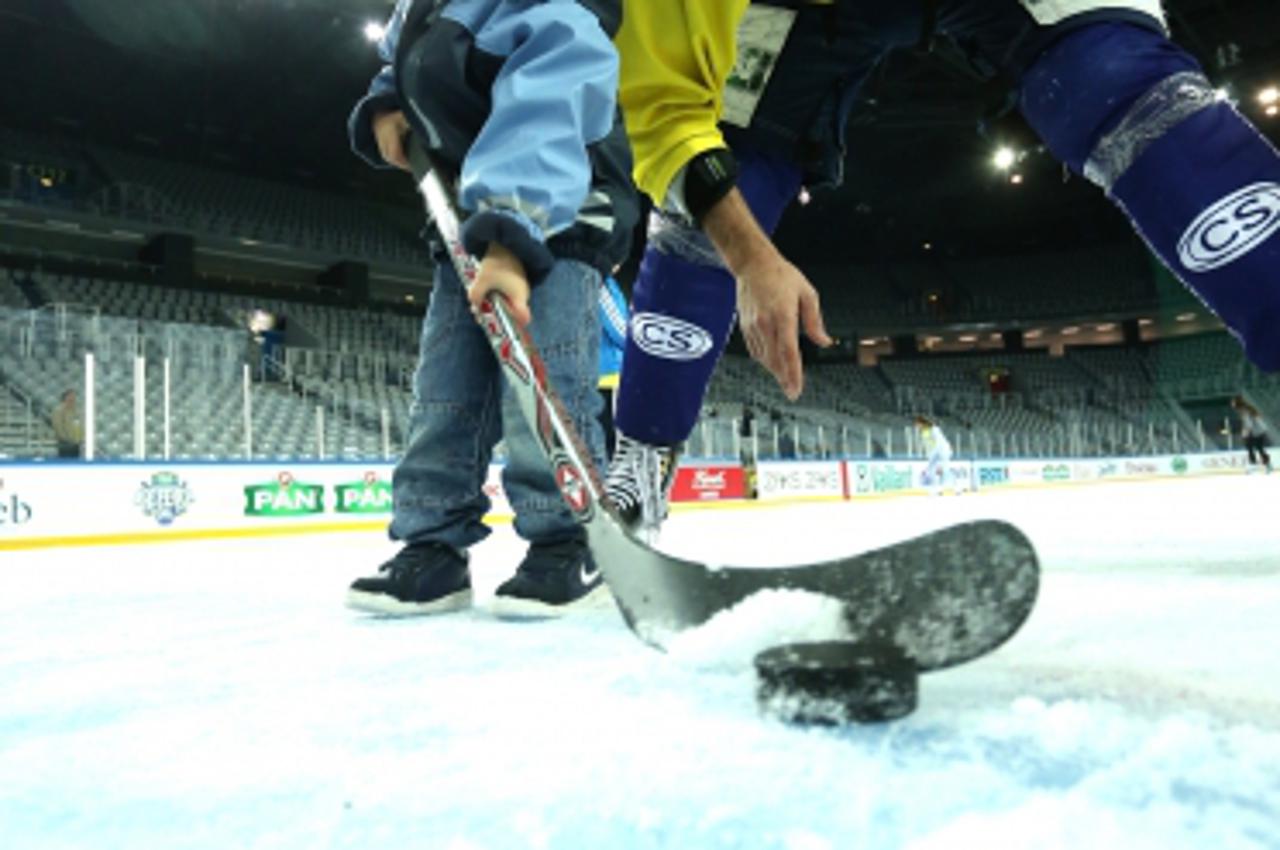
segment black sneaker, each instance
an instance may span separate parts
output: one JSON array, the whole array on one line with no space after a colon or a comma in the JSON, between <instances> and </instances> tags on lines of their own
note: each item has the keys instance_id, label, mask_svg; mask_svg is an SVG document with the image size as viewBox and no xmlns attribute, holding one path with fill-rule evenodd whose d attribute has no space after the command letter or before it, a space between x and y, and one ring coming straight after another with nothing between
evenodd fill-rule
<instances>
[{"instance_id":1,"label":"black sneaker","mask_svg":"<svg viewBox=\"0 0 1280 850\"><path fill-rule=\"evenodd\" d=\"M470 607L473 598L466 554L438 541L406 545L392 558L380 566L377 575L358 579L349 588L346 606L361 611L398 616L424 615L453 611Z\"/></svg>"},{"instance_id":2,"label":"black sneaker","mask_svg":"<svg viewBox=\"0 0 1280 850\"><path fill-rule=\"evenodd\" d=\"M514 576L497 588L491 611L498 617L517 619L558 617L570 611L593 605L607 597L608 590L585 542L581 539L571 539L566 541L532 544Z\"/></svg>"}]
</instances>

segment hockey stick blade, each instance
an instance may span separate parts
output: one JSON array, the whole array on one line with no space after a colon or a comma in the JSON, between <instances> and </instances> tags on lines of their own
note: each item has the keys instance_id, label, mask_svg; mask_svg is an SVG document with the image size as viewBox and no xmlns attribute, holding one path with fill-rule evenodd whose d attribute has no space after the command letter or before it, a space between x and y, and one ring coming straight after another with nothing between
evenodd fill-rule
<instances>
[{"instance_id":1,"label":"hockey stick blade","mask_svg":"<svg viewBox=\"0 0 1280 850\"><path fill-rule=\"evenodd\" d=\"M901 644L924 670L946 667L984 654L1010 638L1030 613L1038 585L1038 563L1032 545L1018 529L1000 521L983 521L955 526L881 549L821 563L771 568L709 566L659 552L628 532L605 497L600 474L548 381L544 364L526 331L514 321L504 299L491 295L477 317L518 400L523 415L549 463L555 482L571 513L585 529L589 545L627 624L643 642L664 650L676 635L727 611L760 591L797 590L832 597L845 604L846 621L832 637L849 639L869 635L889 636ZM479 264L462 246L459 215L450 192L426 151L411 143L410 160L424 201L460 279L468 286L476 279Z\"/></svg>"}]
</instances>

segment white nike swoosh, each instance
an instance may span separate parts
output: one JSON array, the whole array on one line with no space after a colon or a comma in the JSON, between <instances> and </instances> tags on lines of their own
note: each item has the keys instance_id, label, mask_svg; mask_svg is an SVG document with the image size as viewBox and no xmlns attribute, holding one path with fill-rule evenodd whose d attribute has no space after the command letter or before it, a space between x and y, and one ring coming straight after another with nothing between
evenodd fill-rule
<instances>
[{"instance_id":1,"label":"white nike swoosh","mask_svg":"<svg viewBox=\"0 0 1280 850\"><path fill-rule=\"evenodd\" d=\"M580 567L580 580L584 585L588 585L596 581L600 575L600 571L598 567L592 571L588 572L585 561Z\"/></svg>"}]
</instances>

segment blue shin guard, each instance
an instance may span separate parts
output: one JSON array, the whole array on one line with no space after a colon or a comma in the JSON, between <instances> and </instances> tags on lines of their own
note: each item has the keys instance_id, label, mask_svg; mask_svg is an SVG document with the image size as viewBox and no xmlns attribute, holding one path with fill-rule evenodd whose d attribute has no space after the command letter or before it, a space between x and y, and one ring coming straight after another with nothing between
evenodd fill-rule
<instances>
[{"instance_id":1,"label":"blue shin guard","mask_svg":"<svg viewBox=\"0 0 1280 850\"><path fill-rule=\"evenodd\" d=\"M614 421L620 433L649 444L669 446L680 444L689 436L697 420L710 377L732 329L736 291L733 277L723 268L699 264L649 247L644 253L633 294L632 310Z\"/></svg>"},{"instance_id":2,"label":"blue shin guard","mask_svg":"<svg viewBox=\"0 0 1280 850\"><path fill-rule=\"evenodd\" d=\"M1193 58L1155 31L1128 24L1103 23L1086 26L1065 36L1042 54L1022 78L1021 111L1052 151L1073 170L1100 185L1127 214L1145 240L1172 272L1221 318L1244 345L1249 358L1263 369L1280 370L1280 154L1229 104L1219 99Z\"/></svg>"},{"instance_id":3,"label":"blue shin guard","mask_svg":"<svg viewBox=\"0 0 1280 850\"><path fill-rule=\"evenodd\" d=\"M736 284L704 234L673 219L655 216L633 291L632 313L617 400L615 423L620 433L652 445L674 446L686 440L694 428L712 374L732 330L736 303ZM736 150L739 164L738 187L763 230L772 232L800 185L800 168L779 158Z\"/></svg>"}]
</instances>

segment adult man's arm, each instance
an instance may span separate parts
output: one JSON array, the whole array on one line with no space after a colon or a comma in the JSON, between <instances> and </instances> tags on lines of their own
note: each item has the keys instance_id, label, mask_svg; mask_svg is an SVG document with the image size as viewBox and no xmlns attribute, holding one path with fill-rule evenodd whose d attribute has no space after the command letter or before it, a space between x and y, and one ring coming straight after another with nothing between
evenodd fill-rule
<instances>
[{"instance_id":1,"label":"adult man's arm","mask_svg":"<svg viewBox=\"0 0 1280 850\"><path fill-rule=\"evenodd\" d=\"M781 255L758 225L733 182L707 185L705 172L697 175L689 167L694 159L728 149L717 125L721 114L724 85L734 64L737 27L748 3L744 0L709 3L704 0L630 0L616 43L620 54L620 100L635 155L636 184L657 204L678 207L699 221L737 281L739 321L752 355L773 374L786 394L794 400L804 388L798 342L799 327L819 346L832 344L823 327L817 292L801 272Z\"/></svg>"}]
</instances>

